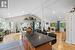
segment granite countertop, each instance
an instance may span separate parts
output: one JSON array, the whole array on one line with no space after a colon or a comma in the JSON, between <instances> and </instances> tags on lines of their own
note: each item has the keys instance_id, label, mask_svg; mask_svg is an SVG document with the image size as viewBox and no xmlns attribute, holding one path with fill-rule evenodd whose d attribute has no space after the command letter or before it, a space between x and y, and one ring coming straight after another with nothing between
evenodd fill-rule
<instances>
[{"instance_id":1,"label":"granite countertop","mask_svg":"<svg viewBox=\"0 0 75 50\"><path fill-rule=\"evenodd\" d=\"M56 39L52 37L50 37L48 36L40 33L33 33L35 34L31 35L26 34L26 36L29 41L32 45L33 47L37 47L49 42L53 42L52 41Z\"/></svg>"}]
</instances>

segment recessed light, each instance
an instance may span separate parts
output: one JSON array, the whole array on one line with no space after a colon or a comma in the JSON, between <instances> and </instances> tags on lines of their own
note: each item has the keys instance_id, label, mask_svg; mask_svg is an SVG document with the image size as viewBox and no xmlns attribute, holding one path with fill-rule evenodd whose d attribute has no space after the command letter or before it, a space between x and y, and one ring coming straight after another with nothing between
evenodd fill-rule
<instances>
[{"instance_id":1,"label":"recessed light","mask_svg":"<svg viewBox=\"0 0 75 50\"><path fill-rule=\"evenodd\" d=\"M7 14L10 15L10 13Z\"/></svg>"},{"instance_id":2,"label":"recessed light","mask_svg":"<svg viewBox=\"0 0 75 50\"><path fill-rule=\"evenodd\" d=\"M24 11L21 12L24 13Z\"/></svg>"},{"instance_id":3,"label":"recessed light","mask_svg":"<svg viewBox=\"0 0 75 50\"><path fill-rule=\"evenodd\" d=\"M54 14L57 12L53 11L51 12Z\"/></svg>"}]
</instances>

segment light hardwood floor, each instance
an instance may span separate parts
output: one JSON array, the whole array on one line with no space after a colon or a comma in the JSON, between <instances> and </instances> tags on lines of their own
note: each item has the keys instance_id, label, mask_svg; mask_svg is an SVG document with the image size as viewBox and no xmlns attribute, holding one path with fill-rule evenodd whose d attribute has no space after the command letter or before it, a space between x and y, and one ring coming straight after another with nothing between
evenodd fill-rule
<instances>
[{"instance_id":1,"label":"light hardwood floor","mask_svg":"<svg viewBox=\"0 0 75 50\"><path fill-rule=\"evenodd\" d=\"M68 44L65 42L66 38L66 33L62 32L58 33L56 33L57 35L57 43L53 45L53 49L56 50L75 50L75 45L69 44Z\"/></svg>"}]
</instances>

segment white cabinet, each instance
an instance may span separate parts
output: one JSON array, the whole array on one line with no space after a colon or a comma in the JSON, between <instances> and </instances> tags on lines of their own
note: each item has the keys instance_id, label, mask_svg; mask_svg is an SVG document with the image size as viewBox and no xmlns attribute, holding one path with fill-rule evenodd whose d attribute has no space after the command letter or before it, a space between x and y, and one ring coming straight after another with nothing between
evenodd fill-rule
<instances>
[{"instance_id":1,"label":"white cabinet","mask_svg":"<svg viewBox=\"0 0 75 50\"><path fill-rule=\"evenodd\" d=\"M68 13L66 16L66 42L68 43L75 44L75 12L71 13Z\"/></svg>"}]
</instances>

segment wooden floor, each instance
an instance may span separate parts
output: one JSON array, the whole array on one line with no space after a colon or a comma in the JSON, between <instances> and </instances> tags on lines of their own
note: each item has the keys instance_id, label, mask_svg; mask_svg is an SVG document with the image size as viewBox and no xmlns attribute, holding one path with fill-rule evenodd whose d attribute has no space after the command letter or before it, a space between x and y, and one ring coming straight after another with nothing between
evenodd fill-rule
<instances>
[{"instance_id":1,"label":"wooden floor","mask_svg":"<svg viewBox=\"0 0 75 50\"><path fill-rule=\"evenodd\" d=\"M63 33L56 33L57 35L57 43L53 45L53 50L75 50L75 45L69 44L68 44L65 42L66 38L66 34L62 32Z\"/></svg>"}]
</instances>

